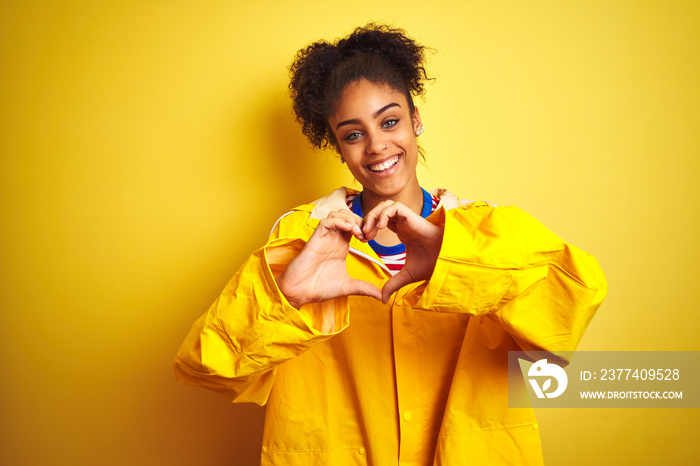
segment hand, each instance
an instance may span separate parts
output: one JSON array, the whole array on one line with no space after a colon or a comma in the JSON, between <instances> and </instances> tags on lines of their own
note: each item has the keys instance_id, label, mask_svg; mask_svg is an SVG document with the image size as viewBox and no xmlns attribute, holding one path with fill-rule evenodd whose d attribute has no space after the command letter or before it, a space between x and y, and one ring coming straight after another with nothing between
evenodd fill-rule
<instances>
[{"instance_id":1,"label":"hand","mask_svg":"<svg viewBox=\"0 0 700 466\"><path fill-rule=\"evenodd\" d=\"M362 230L365 240L369 241L374 238L379 230L387 228L396 233L400 241L406 246L406 259L404 268L386 282L382 290L382 300L385 304L394 292L406 285L423 280L428 280L432 275L441 248L444 229L429 222L403 204L391 201L383 201L365 216Z\"/></svg>"},{"instance_id":2,"label":"hand","mask_svg":"<svg viewBox=\"0 0 700 466\"><path fill-rule=\"evenodd\" d=\"M277 279L278 287L292 306L298 309L304 304L329 300L338 297L353 295L362 295L382 299L382 294L376 286L365 281L351 278L347 273L346 258L349 252L349 243L353 235L364 241L361 226L363 222L362 218L346 210L330 212L328 217L322 220L301 252Z\"/></svg>"}]
</instances>

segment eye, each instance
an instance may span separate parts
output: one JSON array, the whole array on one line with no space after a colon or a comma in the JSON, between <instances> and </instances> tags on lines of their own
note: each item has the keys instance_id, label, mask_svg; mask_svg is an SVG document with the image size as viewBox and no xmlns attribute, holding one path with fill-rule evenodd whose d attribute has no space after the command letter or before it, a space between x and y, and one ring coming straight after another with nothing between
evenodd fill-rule
<instances>
[{"instance_id":1,"label":"eye","mask_svg":"<svg viewBox=\"0 0 700 466\"><path fill-rule=\"evenodd\" d=\"M358 138L362 135L360 132L351 132L343 138L344 140L348 141L352 141Z\"/></svg>"},{"instance_id":2,"label":"eye","mask_svg":"<svg viewBox=\"0 0 700 466\"><path fill-rule=\"evenodd\" d=\"M383 123L382 127L387 128L395 126L397 123L398 125L399 120L397 119L392 118L387 120Z\"/></svg>"}]
</instances>

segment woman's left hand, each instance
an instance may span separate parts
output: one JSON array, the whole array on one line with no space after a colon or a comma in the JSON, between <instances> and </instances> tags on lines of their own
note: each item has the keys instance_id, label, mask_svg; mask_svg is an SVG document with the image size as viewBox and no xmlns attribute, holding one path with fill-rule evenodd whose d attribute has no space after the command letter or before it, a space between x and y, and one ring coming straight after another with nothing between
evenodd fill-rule
<instances>
[{"instance_id":1,"label":"woman's left hand","mask_svg":"<svg viewBox=\"0 0 700 466\"><path fill-rule=\"evenodd\" d=\"M444 229L429 222L403 204L391 201L383 201L365 216L362 230L366 240L372 240L380 229L387 228L396 233L399 239L406 247L406 259L404 267L387 281L382 289L382 299L385 304L394 292L406 285L423 280L428 280L432 275L441 248Z\"/></svg>"}]
</instances>

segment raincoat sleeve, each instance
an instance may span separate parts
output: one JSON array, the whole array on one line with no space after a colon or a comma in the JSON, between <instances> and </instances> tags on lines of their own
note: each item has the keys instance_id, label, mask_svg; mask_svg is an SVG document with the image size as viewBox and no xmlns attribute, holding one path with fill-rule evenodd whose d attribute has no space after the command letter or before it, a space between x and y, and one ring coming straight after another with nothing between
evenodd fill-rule
<instances>
[{"instance_id":1,"label":"raincoat sleeve","mask_svg":"<svg viewBox=\"0 0 700 466\"><path fill-rule=\"evenodd\" d=\"M408 296L407 302L415 308L439 312L460 312L497 320L524 351L547 351L566 352L574 350L607 292L605 277L594 257L563 241L535 219L516 207L493 207L484 203L475 203L467 206L449 210L440 209L429 220L444 227L443 244L431 279Z\"/></svg>"},{"instance_id":2,"label":"raincoat sleeve","mask_svg":"<svg viewBox=\"0 0 700 466\"><path fill-rule=\"evenodd\" d=\"M262 405L266 402L273 383L277 366L343 330L348 324L348 298L340 298L322 303L304 305L298 310L291 306L278 289L275 279L306 244L302 239L279 235L285 229L283 223L273 231L270 241L250 257L237 272L208 311L195 322L176 356L174 366L176 378L181 382L214 390L237 402L252 402Z\"/></svg>"}]
</instances>

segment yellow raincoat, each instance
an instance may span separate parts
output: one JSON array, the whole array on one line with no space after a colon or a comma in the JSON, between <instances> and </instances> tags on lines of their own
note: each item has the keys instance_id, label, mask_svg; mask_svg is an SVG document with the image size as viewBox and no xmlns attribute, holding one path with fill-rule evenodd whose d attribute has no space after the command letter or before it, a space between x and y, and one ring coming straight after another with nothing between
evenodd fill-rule
<instances>
[{"instance_id":1,"label":"yellow raincoat","mask_svg":"<svg viewBox=\"0 0 700 466\"><path fill-rule=\"evenodd\" d=\"M606 281L595 258L567 244L527 214L514 207L495 207L479 202L466 204L444 190L434 191L441 203L428 220L445 228L443 243L431 280L402 287L386 305L372 298L355 296L292 308L279 291L274 279L300 251L320 221L331 211L345 208L346 188L340 188L324 199L298 207L278 221L267 244L248 259L206 314L196 321L176 357L175 370L179 381L218 391L237 402L268 403L261 459L263 465L492 465L543 464L538 428L532 410L508 408L507 352L517 350L573 351L606 293ZM380 288L390 275L369 246L352 237L347 263L350 276L367 280Z\"/></svg>"}]
</instances>

